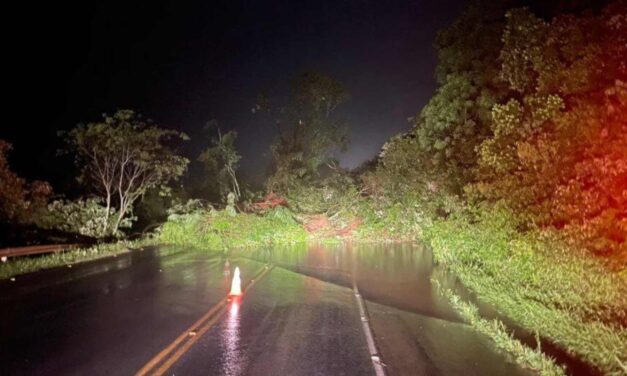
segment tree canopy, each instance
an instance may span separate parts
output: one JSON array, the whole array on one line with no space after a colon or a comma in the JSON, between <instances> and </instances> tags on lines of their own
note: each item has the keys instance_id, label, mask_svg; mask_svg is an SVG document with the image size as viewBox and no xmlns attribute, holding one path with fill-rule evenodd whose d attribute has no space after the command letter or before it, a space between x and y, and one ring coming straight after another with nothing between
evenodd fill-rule
<instances>
[{"instance_id":1,"label":"tree canopy","mask_svg":"<svg viewBox=\"0 0 627 376\"><path fill-rule=\"evenodd\" d=\"M405 135L394 138L384 148L377 171L366 179L373 192L380 186L388 187L382 191L416 195L425 202L434 203L451 195L466 199L468 203L505 203L528 228L557 229L571 241L579 241L594 251L626 250L627 208L627 7L624 1L613 1L598 11L557 15L543 19L527 9L472 8L450 27L439 34L436 45L440 62L436 72L440 86L434 96L415 119L414 128Z\"/></svg>"},{"instance_id":2,"label":"tree canopy","mask_svg":"<svg viewBox=\"0 0 627 376\"><path fill-rule=\"evenodd\" d=\"M264 108L273 117L277 127L277 137L271 146L272 160L270 175L267 181L267 188L271 191L285 192L296 184L302 184L312 180L319 175L320 168L325 165L332 166L333 153L344 148L347 144L347 137L344 123L337 113L336 109L348 99L348 94L342 86L330 77L318 72L306 72L298 77L293 84L292 92L286 104L275 108L268 107Z\"/></svg>"},{"instance_id":3,"label":"tree canopy","mask_svg":"<svg viewBox=\"0 0 627 376\"><path fill-rule=\"evenodd\" d=\"M473 181L473 170L478 158L476 147L490 134L491 107L508 96L509 91L498 75L500 65L498 59L502 44L501 37L505 22L504 16L506 5L473 5L450 26L439 33L435 45L439 60L436 72L436 77L440 85L435 94L423 109L411 120L413 127L406 135L393 138L384 146L376 174L368 176L366 180L372 189L411 195L427 206L437 209L440 199L450 195L462 195L464 186Z\"/></svg>"},{"instance_id":4,"label":"tree canopy","mask_svg":"<svg viewBox=\"0 0 627 376\"><path fill-rule=\"evenodd\" d=\"M79 180L89 187L104 200L108 217L110 209L116 208L116 214L112 221L105 220L103 226L108 226L111 233L115 233L124 219L132 210L132 204L150 188L165 188L167 183L177 179L185 172L189 161L174 150L172 144L175 139L188 140L187 136L183 133L158 127L151 120L146 120L131 110L120 110L112 115L103 115L102 121L79 125L65 135L68 145L75 153L75 161L81 170Z\"/></svg>"},{"instance_id":5,"label":"tree canopy","mask_svg":"<svg viewBox=\"0 0 627 376\"><path fill-rule=\"evenodd\" d=\"M479 146L480 157L477 172L478 182L470 189L491 201L502 200L534 225L564 229L569 236L584 241L590 248L601 251L624 247L627 228L627 65L627 9L616 2L605 8L600 15L560 15L548 21L539 18L527 9L515 9L507 13L507 23L503 36L504 44L500 57L502 64L500 76L518 95L492 108L492 135Z\"/></svg>"},{"instance_id":6,"label":"tree canopy","mask_svg":"<svg viewBox=\"0 0 627 376\"><path fill-rule=\"evenodd\" d=\"M240 186L236 174L241 156L237 151L234 144L237 137L237 132L230 131L223 134L215 121L210 121L207 126L207 130L215 130L216 134L211 140L211 146L204 150L197 159L205 165L207 172L214 176L217 182L221 196L224 198L231 192L235 195L235 201L238 202L241 196Z\"/></svg>"}]
</instances>

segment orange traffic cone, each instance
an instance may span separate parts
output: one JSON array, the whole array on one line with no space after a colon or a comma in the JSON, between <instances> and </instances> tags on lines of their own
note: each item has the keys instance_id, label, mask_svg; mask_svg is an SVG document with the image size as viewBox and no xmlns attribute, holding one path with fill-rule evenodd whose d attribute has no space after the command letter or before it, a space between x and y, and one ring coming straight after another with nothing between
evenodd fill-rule
<instances>
[{"instance_id":1,"label":"orange traffic cone","mask_svg":"<svg viewBox=\"0 0 627 376\"><path fill-rule=\"evenodd\" d=\"M233 297L240 296L242 295L241 286L241 282L239 266L235 268L230 294L229 292L229 297Z\"/></svg>"}]
</instances>

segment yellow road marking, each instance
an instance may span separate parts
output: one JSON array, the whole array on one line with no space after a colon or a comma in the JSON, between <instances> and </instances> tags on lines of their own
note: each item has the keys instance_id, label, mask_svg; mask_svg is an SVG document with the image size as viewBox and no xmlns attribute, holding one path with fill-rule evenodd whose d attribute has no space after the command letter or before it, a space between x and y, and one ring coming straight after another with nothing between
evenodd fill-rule
<instances>
[{"instance_id":1,"label":"yellow road marking","mask_svg":"<svg viewBox=\"0 0 627 376\"><path fill-rule=\"evenodd\" d=\"M228 296L221 300L191 326L174 340L173 342L160 352L141 368L134 376L156 375L162 375L186 352L190 349L192 345L216 323L220 319L228 301ZM271 266L265 266L254 275L243 290L244 293L250 288L260 279L268 273L272 268ZM169 354L176 350L172 355ZM196 333L191 336L190 333Z\"/></svg>"},{"instance_id":2,"label":"yellow road marking","mask_svg":"<svg viewBox=\"0 0 627 376\"><path fill-rule=\"evenodd\" d=\"M166 371L179 360L181 356L185 354L198 339L203 335L220 319L222 315L220 314L213 317L198 331L196 335L190 338L190 340L181 345L176 352L163 363L152 375L159 376L164 375ZM222 309L220 313L224 311L226 306L222 304Z\"/></svg>"}]
</instances>

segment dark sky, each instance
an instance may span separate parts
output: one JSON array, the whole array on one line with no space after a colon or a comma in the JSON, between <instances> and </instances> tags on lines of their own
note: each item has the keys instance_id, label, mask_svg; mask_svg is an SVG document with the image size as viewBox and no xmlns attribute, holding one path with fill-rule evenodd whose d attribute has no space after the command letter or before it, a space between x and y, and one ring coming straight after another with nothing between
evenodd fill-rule
<instances>
[{"instance_id":1,"label":"dark sky","mask_svg":"<svg viewBox=\"0 0 627 376\"><path fill-rule=\"evenodd\" d=\"M0 137L15 143L11 162L22 176L49 180L59 185L68 184L61 176L71 177L67 161L54 158L60 144L55 131L70 128L77 123L97 120L101 113L123 108L136 109L164 126L180 129L190 134L192 139L185 151L194 159L205 142L200 131L207 120L215 118L226 128L238 130L243 167L248 174L259 175L264 171L268 145L273 137L270 129L250 110L259 91L282 85L302 71L314 69L327 73L345 85L352 97L344 110L350 128L351 146L341 158L343 166L352 167L373 156L390 136L408 128L407 118L417 113L434 92L435 51L432 46L437 30L449 24L464 8L464 0L378 1L261 1L222 1L152 1L144 3L129 1L86 1L75 4L61 2L45 5L27 4L13 13L18 25L11 30L9 84L5 89L10 94L9 111L19 115L0 126Z\"/></svg>"}]
</instances>

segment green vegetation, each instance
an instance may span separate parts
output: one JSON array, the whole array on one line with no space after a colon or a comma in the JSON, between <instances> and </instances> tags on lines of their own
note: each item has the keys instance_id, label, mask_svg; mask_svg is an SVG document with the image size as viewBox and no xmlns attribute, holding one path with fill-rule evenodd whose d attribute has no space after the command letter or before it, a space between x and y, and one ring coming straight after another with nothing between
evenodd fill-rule
<instances>
[{"instance_id":1,"label":"green vegetation","mask_svg":"<svg viewBox=\"0 0 627 376\"><path fill-rule=\"evenodd\" d=\"M525 8L507 12L501 54L502 65L500 76L512 92L511 98L492 107L491 135L479 146L476 182L468 187L470 194L490 202L504 202L527 224L544 228L559 229L569 241L575 242L597 253L626 253L627 213L627 164L627 68L624 63L627 56L627 15L615 4L607 7L597 16L583 16L559 15L548 21L541 19Z\"/></svg>"},{"instance_id":2,"label":"green vegetation","mask_svg":"<svg viewBox=\"0 0 627 376\"><path fill-rule=\"evenodd\" d=\"M363 200L356 207L358 210L356 215L361 218L362 222L355 232L355 238L364 241L414 241L421 238L423 231L428 225L429 221L419 206L414 203L406 202L398 202L385 205L369 200Z\"/></svg>"},{"instance_id":3,"label":"green vegetation","mask_svg":"<svg viewBox=\"0 0 627 376\"><path fill-rule=\"evenodd\" d=\"M627 4L620 0L586 10L586 0L572 8L546 7L541 18L529 8L510 8L507 3L474 5L438 36L435 44L439 59L436 75L439 87L427 105L411 120L412 129L389 140L375 160L357 173L342 170L333 157L347 145L344 123L337 110L349 97L341 85L326 75L311 72L300 75L281 105L261 95L252 113L265 112L278 129L270 150L272 158L265 187L276 201L287 201L287 207L241 201L240 183L235 174L241 157L235 146L236 133L218 134L199 159L208 173L203 186L216 186L227 203L225 210L209 209L198 200L168 200L172 208L167 222L159 229L158 241L210 250L259 247L341 237L367 241L421 240L431 245L437 262L450 270L478 297L521 328L551 342L610 376L627 373L627 104ZM28 185L10 170L5 156L11 146L0 139L0 223L36 217L40 226L97 236L114 233L133 216L133 204L147 193L166 194L172 189L166 185L181 177L189 163L169 143L186 135L157 127L126 109L97 122L77 127L65 136L81 169L80 179L103 201L48 202L52 189L43 182ZM451 291L444 291L461 316L524 366L551 376L563 372L538 350L530 350L509 335L501 322L482 319L473 305L460 300ZM0 268L1 277L115 253L117 245L12 262ZM150 207L162 205L156 197L146 199L145 212L160 212Z\"/></svg>"},{"instance_id":4,"label":"green vegetation","mask_svg":"<svg viewBox=\"0 0 627 376\"><path fill-rule=\"evenodd\" d=\"M102 198L105 206L105 217L102 222L102 234L116 234L128 215L132 213L134 203L150 189L155 188L165 191L169 190L167 184L180 178L186 170L189 161L176 153L171 144L174 139L185 140L189 139L186 134L158 127L149 120L145 120L132 110L120 110L111 116L104 114L102 121L78 126L65 135L66 142L74 153L76 165L82 170L78 180L87 185L93 193ZM109 216L114 217L113 221L109 221Z\"/></svg>"},{"instance_id":5,"label":"green vegetation","mask_svg":"<svg viewBox=\"0 0 627 376\"><path fill-rule=\"evenodd\" d=\"M33 222L39 227L43 229L55 229L63 231L82 235L94 238L102 238L111 234L110 228L116 225L115 211L111 209L107 210L100 198L89 198L87 199L65 200L55 200L50 203ZM121 237L122 233L118 230L131 228L131 218L126 217L117 224L117 231L112 235Z\"/></svg>"},{"instance_id":6,"label":"green vegetation","mask_svg":"<svg viewBox=\"0 0 627 376\"><path fill-rule=\"evenodd\" d=\"M601 11L578 16L559 14L548 20L541 19L526 8L507 10L472 8L448 29L441 33L437 45L440 61L437 71L441 86L431 100L415 119L414 128L405 135L393 138L384 148L376 170L367 174L366 185L372 195L389 199L411 195L430 216L442 218L470 203L506 204L520 220L521 230L554 229L568 242L600 254L626 257L627 209L627 121L627 49L624 44L627 33L627 16L623 2L612 2ZM455 201L463 203L456 208L444 204Z\"/></svg>"},{"instance_id":7,"label":"green vegetation","mask_svg":"<svg viewBox=\"0 0 627 376\"><path fill-rule=\"evenodd\" d=\"M283 208L276 208L261 216L254 214L239 213L234 216L230 215L226 210L220 211L199 211L172 219L162 226L159 239L164 243L185 245L208 250L218 250L234 248L256 247L279 244L302 242L308 240L308 234L294 219L289 211Z\"/></svg>"},{"instance_id":8,"label":"green vegetation","mask_svg":"<svg viewBox=\"0 0 627 376\"><path fill-rule=\"evenodd\" d=\"M621 326L627 318L627 279L624 274L612 273L602 261L590 257L550 238L549 234L522 234L515 229L515 221L506 209L496 209L471 222L465 217L436 222L425 234L432 247L436 261L453 271L463 284L476 293L480 301L487 303L521 327L532 333L536 333L574 354L608 374L621 374L624 370L621 365L627 364L627 328Z\"/></svg>"},{"instance_id":9,"label":"green vegetation","mask_svg":"<svg viewBox=\"0 0 627 376\"><path fill-rule=\"evenodd\" d=\"M564 369L558 366L548 357L541 350L540 345L534 350L515 339L512 335L507 332L507 329L501 321L495 319L488 320L481 317L476 306L471 303L462 301L459 297L450 290L440 288L440 291L448 298L454 308L464 320L474 327L479 332L491 338L498 348L514 356L517 363L528 369L534 370L543 376L556 376L565 374Z\"/></svg>"},{"instance_id":10,"label":"green vegetation","mask_svg":"<svg viewBox=\"0 0 627 376\"><path fill-rule=\"evenodd\" d=\"M448 268L483 301L521 327L548 340L607 374L623 374L627 369L627 247L627 64L627 8L624 2L614 0L599 11L567 14L563 9L553 9L554 15L542 19L526 8L473 7L439 36L436 45L440 60L437 72L440 88L414 121L413 129L390 140L381 151L377 165L361 177L372 211L364 220L364 233L380 225L379 235L410 231L432 245L436 261ZM468 319L479 330L485 332L485 322Z\"/></svg>"}]
</instances>

